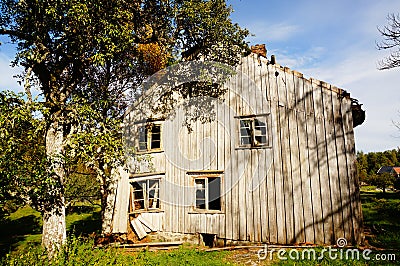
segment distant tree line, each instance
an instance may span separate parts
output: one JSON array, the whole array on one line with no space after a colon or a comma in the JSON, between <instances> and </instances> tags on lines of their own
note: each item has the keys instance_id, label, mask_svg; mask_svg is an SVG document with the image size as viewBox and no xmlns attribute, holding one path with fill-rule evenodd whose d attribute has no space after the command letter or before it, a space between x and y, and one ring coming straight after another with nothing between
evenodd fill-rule
<instances>
[{"instance_id":1,"label":"distant tree line","mask_svg":"<svg viewBox=\"0 0 400 266\"><path fill-rule=\"evenodd\" d=\"M362 151L357 153L357 168L360 180L360 181L368 184L377 186L385 191L386 188L393 186L397 189L400 189L400 180L393 175L387 173L381 174L377 174L379 169L384 166L400 166L400 149L395 149L382 152L375 152L363 153Z\"/></svg>"}]
</instances>

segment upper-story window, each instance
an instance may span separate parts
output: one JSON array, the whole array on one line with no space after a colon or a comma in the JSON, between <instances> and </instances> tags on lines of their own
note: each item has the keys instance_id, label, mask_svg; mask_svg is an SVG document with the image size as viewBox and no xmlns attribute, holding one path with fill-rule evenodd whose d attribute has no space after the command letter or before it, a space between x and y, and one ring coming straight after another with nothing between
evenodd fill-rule
<instances>
[{"instance_id":1,"label":"upper-story window","mask_svg":"<svg viewBox=\"0 0 400 266\"><path fill-rule=\"evenodd\" d=\"M139 133L139 144L138 151L142 152L147 151L157 150L161 150L162 146L161 139L161 134L162 128L161 124L157 123L149 123L149 124L142 126L138 127Z\"/></svg>"},{"instance_id":2,"label":"upper-story window","mask_svg":"<svg viewBox=\"0 0 400 266\"><path fill-rule=\"evenodd\" d=\"M261 115L263 116L245 117L239 117L239 146L244 147L253 147L268 146L267 121L267 115Z\"/></svg>"}]
</instances>

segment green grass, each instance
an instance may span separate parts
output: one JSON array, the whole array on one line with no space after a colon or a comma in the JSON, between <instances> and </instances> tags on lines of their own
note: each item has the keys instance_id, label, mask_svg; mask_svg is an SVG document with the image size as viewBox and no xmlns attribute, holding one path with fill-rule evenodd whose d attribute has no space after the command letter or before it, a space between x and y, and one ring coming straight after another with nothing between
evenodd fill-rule
<instances>
[{"instance_id":1,"label":"green grass","mask_svg":"<svg viewBox=\"0 0 400 266\"><path fill-rule=\"evenodd\" d=\"M33 244L40 244L41 240L41 228L42 226L41 215L30 207L26 206L17 210L17 211L13 213L6 219L1 222L0 226L3 230L0 230L0 257L12 250L22 249L28 245Z\"/></svg>"},{"instance_id":2,"label":"green grass","mask_svg":"<svg viewBox=\"0 0 400 266\"><path fill-rule=\"evenodd\" d=\"M230 264L224 260L226 252L216 252L212 253L198 250L186 247L182 247L173 251L169 251L151 252L145 251L130 253L126 253L122 250L110 248L106 249L93 248L93 240L78 238L73 236L68 239L68 243L59 253L58 257L51 262L48 261L46 254L40 246L29 247L22 252L16 252L1 261L2 265L55 265L117 265L136 265L140 266L163 265L196 265L200 266L213 265L217 266Z\"/></svg>"},{"instance_id":3,"label":"green grass","mask_svg":"<svg viewBox=\"0 0 400 266\"><path fill-rule=\"evenodd\" d=\"M366 234L366 239L370 245L381 248L400 250L400 193L390 192L383 193L370 190L366 190L363 188L361 192L361 197L365 230Z\"/></svg>"},{"instance_id":4,"label":"green grass","mask_svg":"<svg viewBox=\"0 0 400 266\"><path fill-rule=\"evenodd\" d=\"M23 251L30 247L40 245L41 241L42 219L41 214L28 206L25 206L12 213L8 218L1 222L0 239L0 258L10 251ZM92 206L78 205L70 208L66 217L66 222L67 232L70 234L87 236L92 233L99 233L101 229L100 206Z\"/></svg>"},{"instance_id":5,"label":"green grass","mask_svg":"<svg viewBox=\"0 0 400 266\"><path fill-rule=\"evenodd\" d=\"M295 259L279 260L276 255L272 261L268 259L259 262L256 252L244 250L221 252L204 252L188 246L184 246L177 250L152 252L141 251L130 253L115 249L100 249L94 248L93 239L87 236L94 232L99 232L101 226L100 215L100 208L96 206L79 205L70 208L66 219L69 236L68 244L58 257L51 265L158 265L248 265L252 263L259 263L263 265L388 265L395 265L394 261L387 261L345 260L331 260L327 253L322 260L307 260ZM46 258L46 254L40 246L41 236L41 215L29 207L24 207L12 214L1 224L0 237L0 255L4 256L1 265L50 265ZM366 238L369 244L375 247L385 249L385 251L375 251L371 256L376 253L383 254L395 253L398 261L400 257L400 194L392 192L383 193L375 190L375 187L363 187L361 193ZM320 252L323 248L317 248L316 253Z\"/></svg>"}]
</instances>

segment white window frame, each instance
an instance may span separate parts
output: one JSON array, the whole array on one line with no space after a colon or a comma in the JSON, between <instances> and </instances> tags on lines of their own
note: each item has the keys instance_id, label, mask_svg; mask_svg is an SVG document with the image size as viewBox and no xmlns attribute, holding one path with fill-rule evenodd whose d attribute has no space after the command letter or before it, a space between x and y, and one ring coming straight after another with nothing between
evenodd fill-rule
<instances>
[{"instance_id":1,"label":"white window frame","mask_svg":"<svg viewBox=\"0 0 400 266\"><path fill-rule=\"evenodd\" d=\"M239 143L239 147L249 148L264 147L269 147L269 128L268 126L269 114L265 114L263 115L242 116L236 117L238 120L238 127ZM241 139L250 138L249 143L243 143ZM242 121L248 121L249 125L244 127L242 125ZM256 124L257 120L265 124L261 126L257 126ZM242 135L243 130L248 129L248 135ZM265 137L265 142L260 142L259 139ZM260 134L263 128L265 134Z\"/></svg>"},{"instance_id":2,"label":"white window frame","mask_svg":"<svg viewBox=\"0 0 400 266\"><path fill-rule=\"evenodd\" d=\"M152 123L143 124L138 126L137 131L138 129L138 141L137 150L140 154L140 152L144 152L161 151L163 147L162 146L162 135L163 127L161 122L150 122ZM155 126L160 128L159 133L159 143L159 147L155 148L152 148L153 138L153 134L152 130ZM144 130L145 137L145 141L141 141L142 139L141 133L142 134L141 130ZM142 144L144 144L144 142L146 147L142 149Z\"/></svg>"},{"instance_id":3,"label":"white window frame","mask_svg":"<svg viewBox=\"0 0 400 266\"><path fill-rule=\"evenodd\" d=\"M161 176L155 176L157 177L151 176L153 177L149 177L135 178L130 180L130 203L133 213L143 212L160 211L161 209L160 189L161 185ZM139 201L143 201L143 208L135 209L135 202ZM135 191L142 191L143 198L135 198ZM142 183L141 187L142 189L135 190L134 183ZM157 181L156 186L150 186L150 181ZM150 206L150 199L153 199L152 206ZM151 191L155 191L153 195L151 195ZM155 198L158 201L154 201ZM158 202L158 207L156 206ZM154 204L156 205L154 208Z\"/></svg>"},{"instance_id":4,"label":"white window frame","mask_svg":"<svg viewBox=\"0 0 400 266\"><path fill-rule=\"evenodd\" d=\"M223 210L223 199L222 186L223 182L222 175L200 175L202 176L197 176L193 177L194 191L194 198L193 209L197 212L222 212ZM209 202L210 204L209 195L210 194L209 187L209 180L212 179L218 179L219 181L219 209L210 209ZM198 180L204 180L204 191L205 199L204 197L205 203L205 208L200 208L197 206L197 202L198 198L197 195L197 191L199 190L196 186L196 181Z\"/></svg>"}]
</instances>

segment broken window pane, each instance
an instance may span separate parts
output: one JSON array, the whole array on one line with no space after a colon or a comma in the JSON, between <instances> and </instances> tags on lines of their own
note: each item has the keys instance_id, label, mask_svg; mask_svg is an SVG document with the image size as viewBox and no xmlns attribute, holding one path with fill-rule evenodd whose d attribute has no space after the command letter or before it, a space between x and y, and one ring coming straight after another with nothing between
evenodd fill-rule
<instances>
[{"instance_id":1,"label":"broken window pane","mask_svg":"<svg viewBox=\"0 0 400 266\"><path fill-rule=\"evenodd\" d=\"M139 127L139 151L143 151L147 150L147 131L146 127Z\"/></svg>"},{"instance_id":2,"label":"broken window pane","mask_svg":"<svg viewBox=\"0 0 400 266\"><path fill-rule=\"evenodd\" d=\"M159 179L147 179L149 180L137 181L131 183L133 188L132 193L133 200L134 210L139 210L156 209L160 208L159 187Z\"/></svg>"},{"instance_id":3,"label":"broken window pane","mask_svg":"<svg viewBox=\"0 0 400 266\"><path fill-rule=\"evenodd\" d=\"M139 136L139 145L138 150L141 151L148 151L154 149L160 149L161 147L161 125L159 124L149 124L146 126L142 126L138 128Z\"/></svg>"},{"instance_id":4,"label":"broken window pane","mask_svg":"<svg viewBox=\"0 0 400 266\"><path fill-rule=\"evenodd\" d=\"M145 183L143 182L134 182L132 183L133 189L133 194L134 210L143 209L145 209L145 197L144 199L145 193Z\"/></svg>"},{"instance_id":5,"label":"broken window pane","mask_svg":"<svg viewBox=\"0 0 400 266\"><path fill-rule=\"evenodd\" d=\"M257 118L248 118L239 120L239 128L240 126L239 136L240 146L251 146L249 147L268 145L267 126L267 116L257 116Z\"/></svg>"},{"instance_id":6,"label":"broken window pane","mask_svg":"<svg viewBox=\"0 0 400 266\"><path fill-rule=\"evenodd\" d=\"M251 143L251 120L240 120L240 145L250 145Z\"/></svg>"},{"instance_id":7,"label":"broken window pane","mask_svg":"<svg viewBox=\"0 0 400 266\"><path fill-rule=\"evenodd\" d=\"M206 180L204 179L197 179L195 180L196 196L196 208L201 209L206 209Z\"/></svg>"},{"instance_id":8,"label":"broken window pane","mask_svg":"<svg viewBox=\"0 0 400 266\"><path fill-rule=\"evenodd\" d=\"M267 144L267 129L265 121L265 117L263 122L259 119L254 119L254 125L255 145L260 145Z\"/></svg>"},{"instance_id":9,"label":"broken window pane","mask_svg":"<svg viewBox=\"0 0 400 266\"><path fill-rule=\"evenodd\" d=\"M148 184L149 190L148 188L149 208L152 209L159 208L159 180L148 180Z\"/></svg>"}]
</instances>

